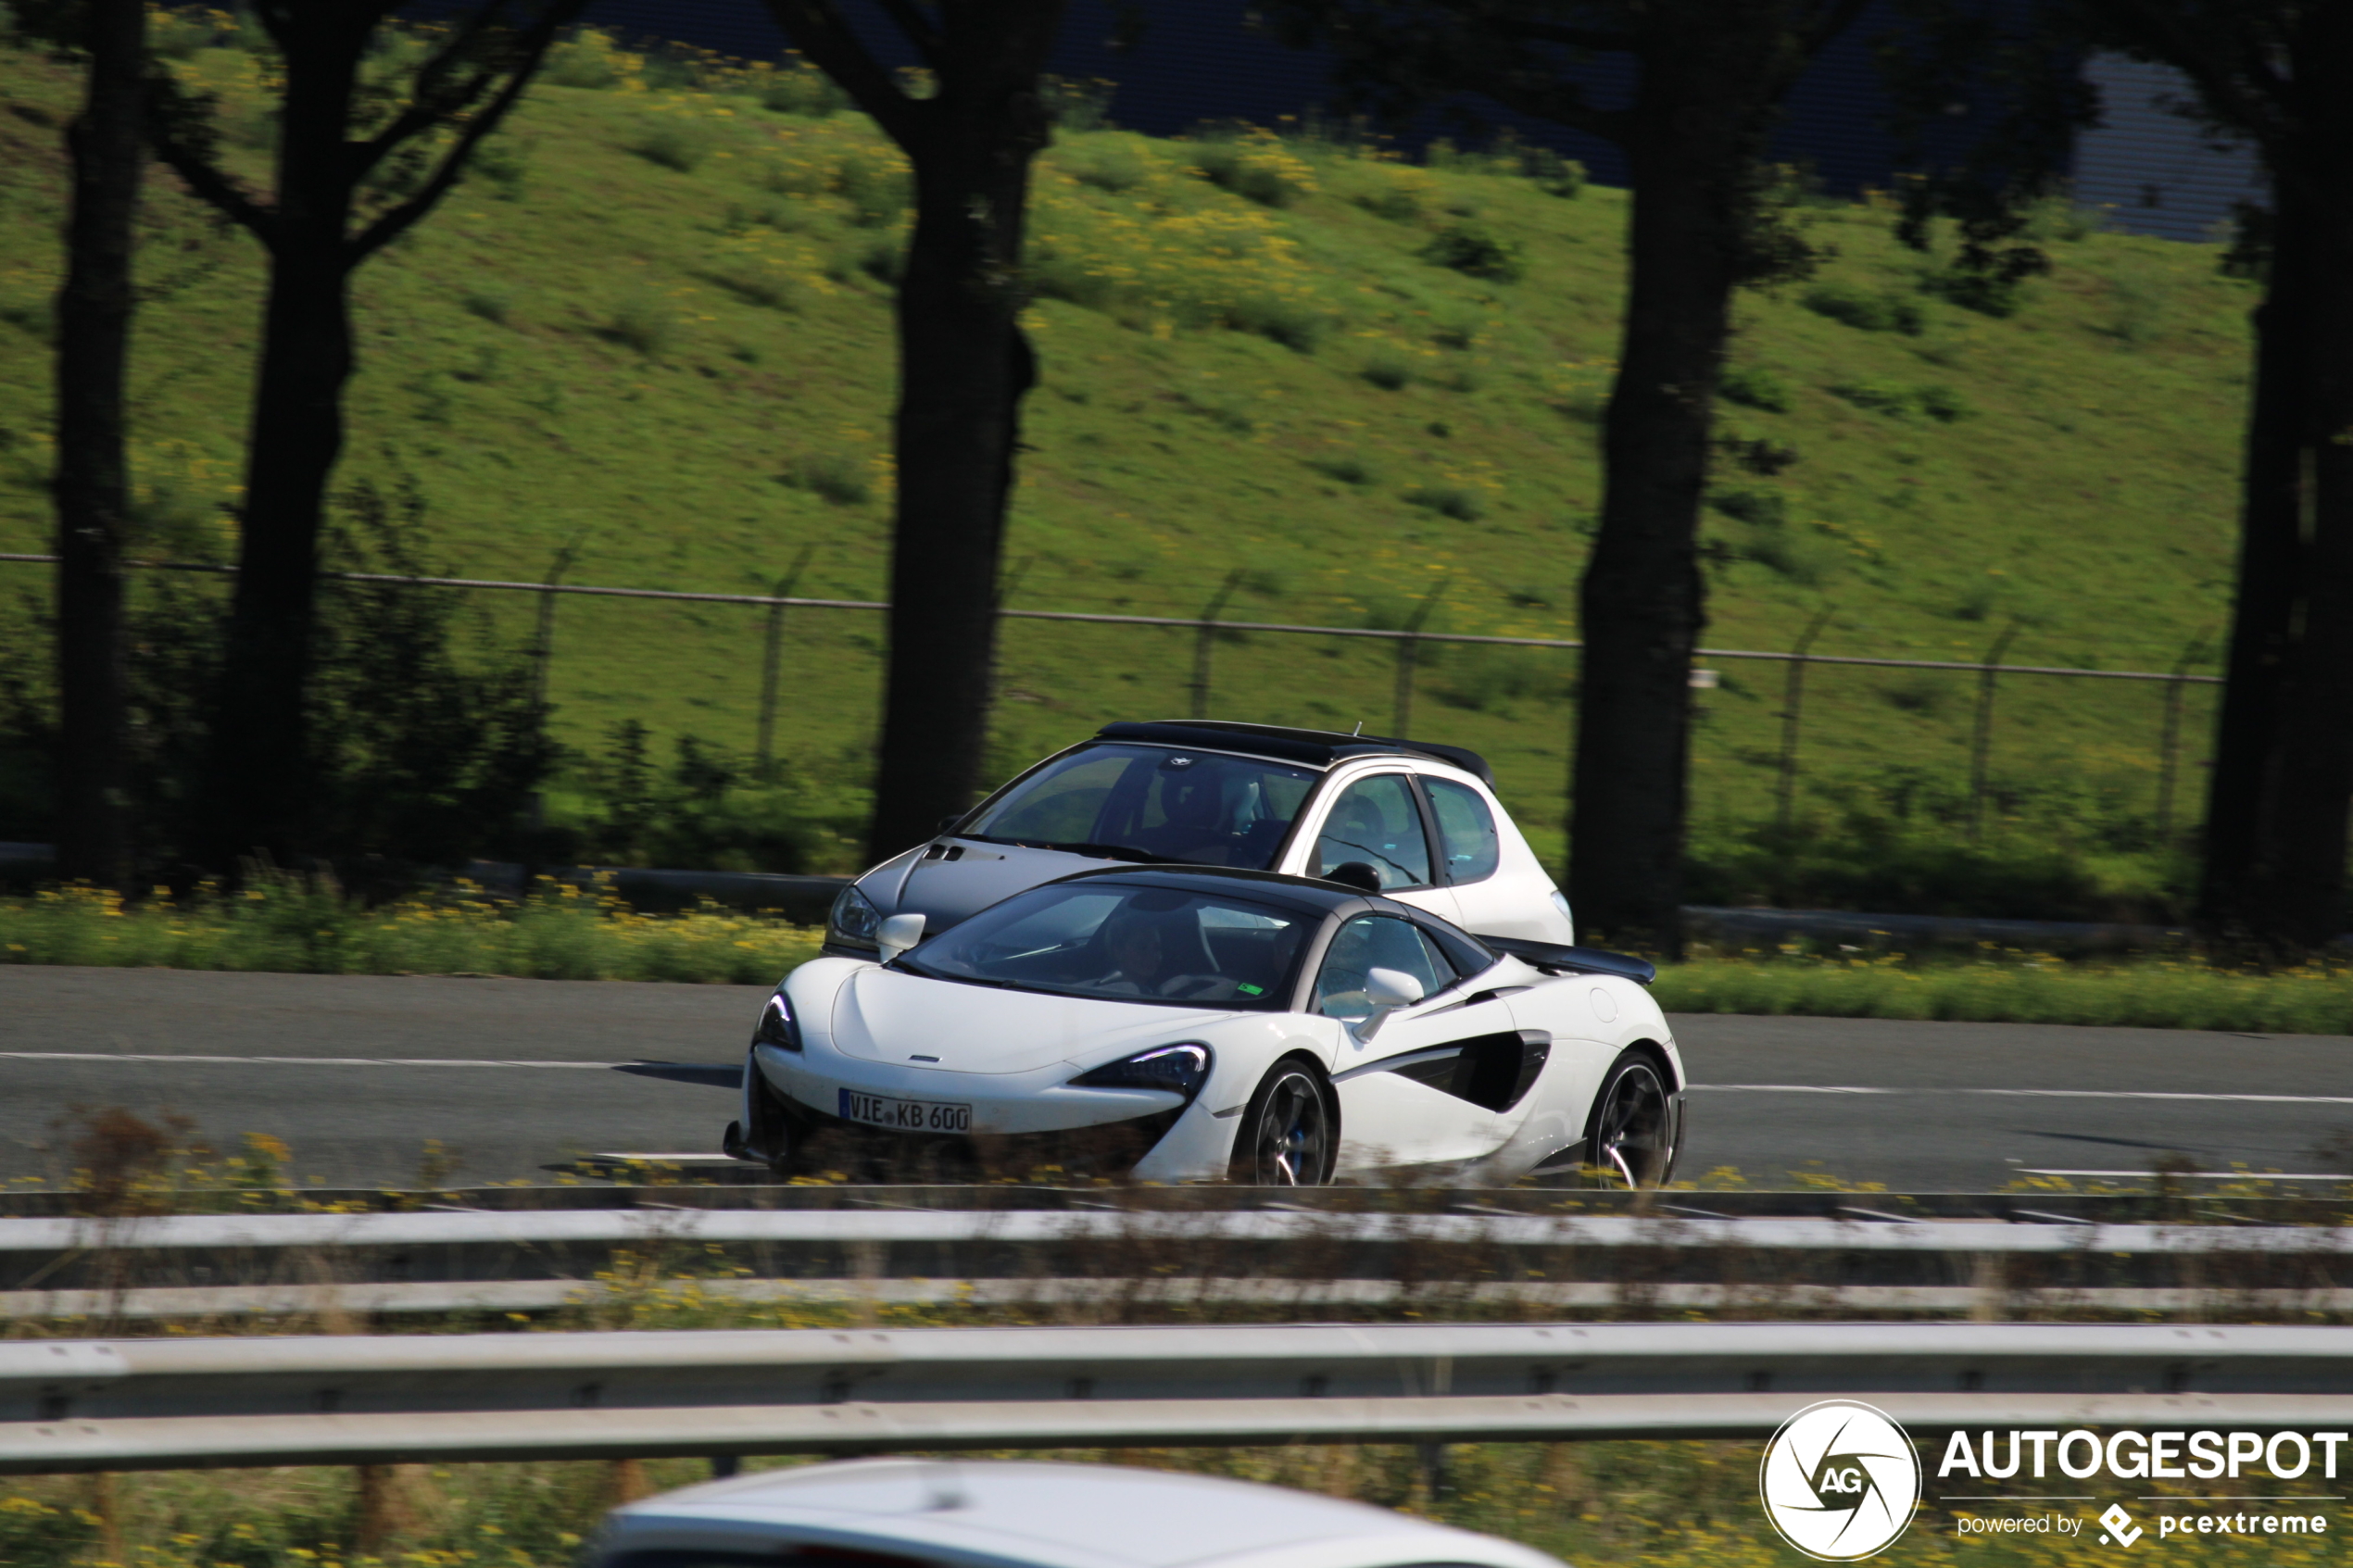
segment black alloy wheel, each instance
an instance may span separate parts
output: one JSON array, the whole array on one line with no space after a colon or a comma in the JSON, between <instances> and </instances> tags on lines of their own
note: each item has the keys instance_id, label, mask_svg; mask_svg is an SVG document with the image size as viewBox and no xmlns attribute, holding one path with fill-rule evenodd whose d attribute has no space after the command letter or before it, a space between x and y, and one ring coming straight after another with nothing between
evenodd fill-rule
<instances>
[{"instance_id":1,"label":"black alloy wheel","mask_svg":"<svg viewBox=\"0 0 2353 1568\"><path fill-rule=\"evenodd\" d=\"M732 1157L766 1162L772 1173L781 1177L794 1173L796 1162L792 1123L784 1105L758 1068L756 1057L748 1054L744 1069L746 1123L731 1123L722 1148Z\"/></svg>"},{"instance_id":2,"label":"black alloy wheel","mask_svg":"<svg viewBox=\"0 0 2353 1568\"><path fill-rule=\"evenodd\" d=\"M1631 1188L1662 1186L1669 1177L1675 1155L1675 1112L1659 1067L1647 1053L1629 1049L1613 1064L1595 1100L1586 1143L1586 1167L1597 1185Z\"/></svg>"},{"instance_id":3,"label":"black alloy wheel","mask_svg":"<svg viewBox=\"0 0 2353 1568\"><path fill-rule=\"evenodd\" d=\"M1321 1072L1303 1060L1292 1059L1277 1063L1252 1096L1239 1129L1231 1179L1252 1185L1322 1185L1329 1181L1337 1156L1337 1118L1328 1086Z\"/></svg>"}]
</instances>

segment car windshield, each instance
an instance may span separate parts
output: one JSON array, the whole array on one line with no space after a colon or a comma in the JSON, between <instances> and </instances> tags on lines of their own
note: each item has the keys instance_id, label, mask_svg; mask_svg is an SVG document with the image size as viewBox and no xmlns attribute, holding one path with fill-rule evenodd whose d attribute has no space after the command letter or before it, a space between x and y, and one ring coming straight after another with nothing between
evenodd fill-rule
<instances>
[{"instance_id":1,"label":"car windshield","mask_svg":"<svg viewBox=\"0 0 2353 1568\"><path fill-rule=\"evenodd\" d=\"M1314 771L1219 753L1124 745L1089 746L1050 763L1017 784L960 835L987 841L1060 848L1110 858L1261 870L1270 869L1292 822L1318 776Z\"/></svg>"},{"instance_id":2,"label":"car windshield","mask_svg":"<svg viewBox=\"0 0 2353 1568\"><path fill-rule=\"evenodd\" d=\"M1058 994L1161 1004L1265 1010L1286 1008L1299 955L1314 917L1239 899L1176 888L1130 886L1092 880L1033 888L957 924L896 960L900 967L932 977Z\"/></svg>"}]
</instances>

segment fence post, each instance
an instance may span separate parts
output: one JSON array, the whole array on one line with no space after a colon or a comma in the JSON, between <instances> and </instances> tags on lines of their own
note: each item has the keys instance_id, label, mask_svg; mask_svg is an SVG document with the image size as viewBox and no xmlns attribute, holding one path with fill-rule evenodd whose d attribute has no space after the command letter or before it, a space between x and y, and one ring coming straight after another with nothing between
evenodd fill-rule
<instances>
[{"instance_id":1,"label":"fence post","mask_svg":"<svg viewBox=\"0 0 2353 1568\"><path fill-rule=\"evenodd\" d=\"M2015 618L1986 653L1981 668L1980 692L1972 739L1970 796L1971 801L1970 841L1977 842L1982 832L1993 713L1998 665L2022 622Z\"/></svg>"},{"instance_id":2,"label":"fence post","mask_svg":"<svg viewBox=\"0 0 2353 1568\"><path fill-rule=\"evenodd\" d=\"M781 641L786 607L782 601L790 597L813 554L814 544L805 544L786 574L777 582L768 611L763 655L762 676L756 741L756 777L763 784L774 782L774 725L780 677Z\"/></svg>"},{"instance_id":3,"label":"fence post","mask_svg":"<svg viewBox=\"0 0 2353 1568\"><path fill-rule=\"evenodd\" d=\"M1212 677L1213 640L1218 617L1244 575L1239 568L1231 571L1203 609L1197 623L1190 690L1190 717L1197 720L1208 719Z\"/></svg>"},{"instance_id":4,"label":"fence post","mask_svg":"<svg viewBox=\"0 0 2353 1568\"><path fill-rule=\"evenodd\" d=\"M2160 741L2160 771L2157 809L2157 836L2160 846L2170 843L2177 771L2180 715L2188 666L2203 658L2207 634L2202 632L2186 645L2165 686Z\"/></svg>"},{"instance_id":5,"label":"fence post","mask_svg":"<svg viewBox=\"0 0 2353 1568\"><path fill-rule=\"evenodd\" d=\"M1398 659L1393 697L1392 739L1408 739L1412 714L1414 675L1417 659L1418 636L1447 584L1443 578L1416 606L1403 629L1408 634L1398 641Z\"/></svg>"},{"instance_id":6,"label":"fence post","mask_svg":"<svg viewBox=\"0 0 2353 1568\"><path fill-rule=\"evenodd\" d=\"M552 591L573 562L585 534L577 534L559 549L544 580L546 586L539 594L533 653L535 705L545 709L552 655L552 640L557 595Z\"/></svg>"},{"instance_id":7,"label":"fence post","mask_svg":"<svg viewBox=\"0 0 2353 1568\"><path fill-rule=\"evenodd\" d=\"M1786 675L1778 785L1777 822L1780 831L1787 833L1793 825L1804 680L1807 653L1832 613L1832 608L1825 608L1812 619L1793 646Z\"/></svg>"}]
</instances>

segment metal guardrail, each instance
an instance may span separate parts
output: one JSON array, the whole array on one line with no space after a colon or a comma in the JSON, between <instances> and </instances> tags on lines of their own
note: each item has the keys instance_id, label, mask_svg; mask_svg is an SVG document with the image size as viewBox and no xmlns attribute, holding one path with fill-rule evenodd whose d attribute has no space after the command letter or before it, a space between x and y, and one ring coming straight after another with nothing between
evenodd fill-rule
<instances>
[{"instance_id":1,"label":"metal guardrail","mask_svg":"<svg viewBox=\"0 0 2353 1568\"><path fill-rule=\"evenodd\" d=\"M1179 1444L1435 1441L1761 1435L1814 1397L1865 1396L1915 1428L2001 1424L2342 1427L2353 1423L2353 1328L2004 1324L1552 1324L769 1331L0 1342L0 1474L240 1465Z\"/></svg>"},{"instance_id":2,"label":"metal guardrail","mask_svg":"<svg viewBox=\"0 0 2353 1568\"><path fill-rule=\"evenodd\" d=\"M2034 1254L2331 1254L2353 1251L2346 1231L2334 1225L2198 1225L2082 1223L2054 1214L2048 1223L1923 1221L1856 1207L1854 1220L1726 1219L1699 1215L1374 1214L1268 1210L1199 1213L1177 1210L784 1210L642 1209L552 1211L176 1215L118 1219L45 1217L0 1219L0 1254L142 1249L220 1250L270 1248L756 1243L811 1245L989 1244L1011 1246L1154 1240L1285 1244L1332 1241L1495 1247Z\"/></svg>"}]
</instances>

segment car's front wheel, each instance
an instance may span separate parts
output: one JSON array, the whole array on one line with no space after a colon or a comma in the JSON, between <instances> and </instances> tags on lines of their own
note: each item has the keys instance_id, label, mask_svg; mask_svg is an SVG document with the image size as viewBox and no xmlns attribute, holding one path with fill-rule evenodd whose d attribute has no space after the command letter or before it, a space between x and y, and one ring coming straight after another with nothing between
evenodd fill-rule
<instances>
[{"instance_id":1,"label":"car's front wheel","mask_svg":"<svg viewBox=\"0 0 2353 1568\"><path fill-rule=\"evenodd\" d=\"M1254 1092L1240 1120L1230 1173L1233 1181L1252 1185L1321 1185L1329 1181L1337 1162L1339 1130L1336 1098L1326 1075L1313 1063L1302 1058L1289 1058L1275 1065Z\"/></svg>"},{"instance_id":2,"label":"car's front wheel","mask_svg":"<svg viewBox=\"0 0 2353 1568\"><path fill-rule=\"evenodd\" d=\"M723 1151L733 1158L764 1162L778 1176L793 1174L796 1152L791 1123L781 1101L760 1071L755 1056L748 1054L744 1068L743 1117L729 1123L723 1137Z\"/></svg>"},{"instance_id":3,"label":"car's front wheel","mask_svg":"<svg viewBox=\"0 0 2353 1568\"><path fill-rule=\"evenodd\" d=\"M1655 1188L1668 1181L1674 1162L1678 1130L1676 1109L1656 1060L1644 1050L1629 1048L1612 1065L1592 1105L1585 1145L1585 1168L1598 1185Z\"/></svg>"}]
</instances>

